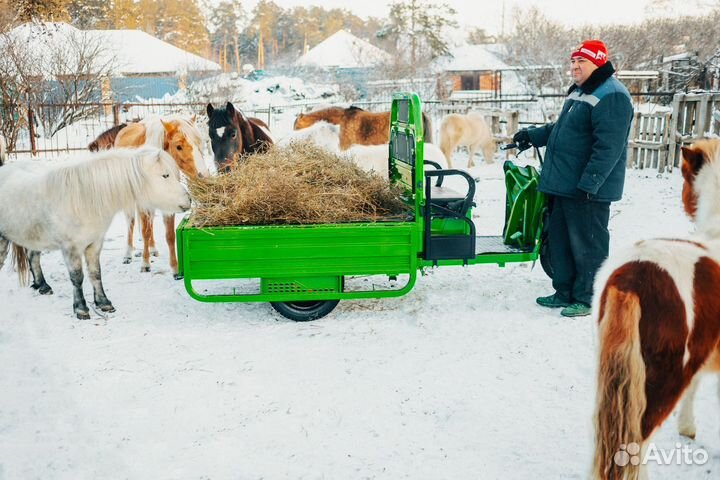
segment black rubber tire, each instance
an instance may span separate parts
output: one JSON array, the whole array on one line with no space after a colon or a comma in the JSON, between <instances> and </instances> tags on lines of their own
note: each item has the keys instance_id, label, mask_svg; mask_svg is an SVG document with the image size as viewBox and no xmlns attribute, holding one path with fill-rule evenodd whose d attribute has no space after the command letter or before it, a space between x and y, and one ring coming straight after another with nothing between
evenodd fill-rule
<instances>
[{"instance_id":1,"label":"black rubber tire","mask_svg":"<svg viewBox=\"0 0 720 480\"><path fill-rule=\"evenodd\" d=\"M290 320L301 322L312 321L323 317L330 313L338 304L339 300L319 300L315 301L287 302L271 302L271 306L279 313Z\"/></svg>"}]
</instances>

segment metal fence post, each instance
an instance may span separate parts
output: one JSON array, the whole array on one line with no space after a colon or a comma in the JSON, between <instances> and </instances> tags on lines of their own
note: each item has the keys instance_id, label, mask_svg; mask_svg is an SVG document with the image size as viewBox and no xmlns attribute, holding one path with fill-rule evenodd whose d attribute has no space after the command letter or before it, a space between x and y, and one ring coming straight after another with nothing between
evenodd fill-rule
<instances>
[{"instance_id":1,"label":"metal fence post","mask_svg":"<svg viewBox=\"0 0 720 480\"><path fill-rule=\"evenodd\" d=\"M37 148L35 134L34 114L33 113L32 107L28 106L28 128L30 140L32 157L37 155Z\"/></svg>"}]
</instances>

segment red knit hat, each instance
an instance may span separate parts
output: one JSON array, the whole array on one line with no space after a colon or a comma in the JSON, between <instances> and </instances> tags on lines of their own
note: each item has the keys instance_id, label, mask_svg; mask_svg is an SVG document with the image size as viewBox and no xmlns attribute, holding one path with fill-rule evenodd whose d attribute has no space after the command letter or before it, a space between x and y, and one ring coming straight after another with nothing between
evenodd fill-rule
<instances>
[{"instance_id":1,"label":"red knit hat","mask_svg":"<svg viewBox=\"0 0 720 480\"><path fill-rule=\"evenodd\" d=\"M571 53L570 58L580 56L587 59L599 67L605 64L608 59L608 52L607 48L603 42L599 40L586 40L579 45L574 52Z\"/></svg>"}]
</instances>

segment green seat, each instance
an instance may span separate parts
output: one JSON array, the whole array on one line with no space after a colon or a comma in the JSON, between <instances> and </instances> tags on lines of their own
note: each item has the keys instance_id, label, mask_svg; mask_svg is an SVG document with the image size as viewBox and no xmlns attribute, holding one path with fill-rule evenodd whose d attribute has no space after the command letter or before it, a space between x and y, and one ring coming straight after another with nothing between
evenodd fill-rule
<instances>
[{"instance_id":1,"label":"green seat","mask_svg":"<svg viewBox=\"0 0 720 480\"><path fill-rule=\"evenodd\" d=\"M538 191L539 179L539 174L533 166L520 167L507 160L504 165L506 190L507 194L506 201L506 211L505 224L503 232L503 240L505 244L520 247L529 247L534 246L540 232L543 211L546 205L544 194Z\"/></svg>"}]
</instances>

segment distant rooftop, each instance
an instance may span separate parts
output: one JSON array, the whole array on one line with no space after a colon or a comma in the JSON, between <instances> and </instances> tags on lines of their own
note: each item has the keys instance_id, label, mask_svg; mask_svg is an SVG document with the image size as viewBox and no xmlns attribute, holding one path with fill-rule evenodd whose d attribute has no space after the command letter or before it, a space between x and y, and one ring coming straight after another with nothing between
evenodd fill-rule
<instances>
[{"instance_id":1,"label":"distant rooftop","mask_svg":"<svg viewBox=\"0 0 720 480\"><path fill-rule=\"evenodd\" d=\"M318 44L297 60L296 65L314 66L330 68L366 68L391 61L391 55L366 41L359 38L344 30L340 30Z\"/></svg>"},{"instance_id":2,"label":"distant rooftop","mask_svg":"<svg viewBox=\"0 0 720 480\"><path fill-rule=\"evenodd\" d=\"M27 23L19 26L9 32L9 36L15 40L29 43L33 52L45 52L49 48L61 48L71 39L89 38L98 42L105 47L103 55L99 55L96 62L98 66L105 64L114 57L116 74L130 76L166 74L179 74L189 72L221 71L221 65L172 45L142 31L138 30L80 30L66 23ZM41 60L44 56L38 55Z\"/></svg>"}]
</instances>

